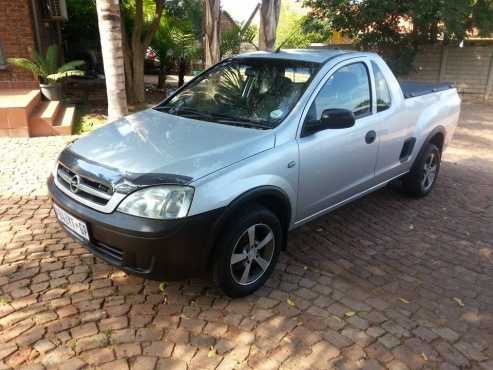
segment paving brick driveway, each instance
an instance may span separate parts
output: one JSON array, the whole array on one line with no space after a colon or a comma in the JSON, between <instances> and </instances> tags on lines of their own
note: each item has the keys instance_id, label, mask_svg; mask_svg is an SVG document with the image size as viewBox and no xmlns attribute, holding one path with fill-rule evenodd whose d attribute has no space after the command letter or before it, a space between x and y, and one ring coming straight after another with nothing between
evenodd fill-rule
<instances>
[{"instance_id":1,"label":"paving brick driveway","mask_svg":"<svg viewBox=\"0 0 493 370\"><path fill-rule=\"evenodd\" d=\"M429 369L452 370L458 368L493 370L493 106L465 104L463 117L453 144L446 153L440 178L432 195L419 201L403 197L393 189L385 189L301 228L291 235L288 250L266 288L245 299L231 300L220 295L206 278L166 284L128 276L94 257L67 236L56 223L44 185L55 155L70 138L18 140L1 139L0 147L0 368L42 368L167 369L381 369Z\"/></svg>"}]
</instances>

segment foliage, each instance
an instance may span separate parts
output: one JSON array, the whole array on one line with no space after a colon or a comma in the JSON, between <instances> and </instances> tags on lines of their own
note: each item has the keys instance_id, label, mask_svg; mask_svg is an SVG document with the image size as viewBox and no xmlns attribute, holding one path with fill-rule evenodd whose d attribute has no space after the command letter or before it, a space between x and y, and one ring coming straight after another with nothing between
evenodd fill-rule
<instances>
[{"instance_id":1,"label":"foliage","mask_svg":"<svg viewBox=\"0 0 493 370\"><path fill-rule=\"evenodd\" d=\"M166 0L122 0L121 5L121 9L123 16L123 26L122 35L124 58L125 80L126 93L128 101L137 106L145 104L144 63L145 56L159 27L166 4Z\"/></svg>"},{"instance_id":2,"label":"foliage","mask_svg":"<svg viewBox=\"0 0 493 370\"><path fill-rule=\"evenodd\" d=\"M170 18L166 14L161 17L160 25L154 36L153 40L151 42L151 47L155 52L159 60L164 63L170 59L171 50L172 46L172 41L170 35L170 30L172 26Z\"/></svg>"},{"instance_id":3,"label":"foliage","mask_svg":"<svg viewBox=\"0 0 493 370\"><path fill-rule=\"evenodd\" d=\"M239 105L244 101L243 93L244 89L245 81L244 77L241 72L240 69L235 66L228 66L224 71L217 90L217 99L223 104L232 106Z\"/></svg>"},{"instance_id":4,"label":"foliage","mask_svg":"<svg viewBox=\"0 0 493 370\"><path fill-rule=\"evenodd\" d=\"M162 17L160 25L152 41L151 46L156 53L161 62L169 67L172 64L177 62L177 59L182 58L189 60L197 54L196 39L190 24L186 22L182 22L173 18L166 14L166 15Z\"/></svg>"},{"instance_id":5,"label":"foliage","mask_svg":"<svg viewBox=\"0 0 493 370\"><path fill-rule=\"evenodd\" d=\"M75 52L75 49L86 48L93 48L99 46L99 34L97 13L96 4L96 0L67 0L67 11L70 18L68 22L63 23L63 37L66 42L71 52Z\"/></svg>"},{"instance_id":6,"label":"foliage","mask_svg":"<svg viewBox=\"0 0 493 370\"><path fill-rule=\"evenodd\" d=\"M441 38L446 42L462 41L468 32L479 30L481 35L489 35L493 30L493 2L489 0L338 0L305 0L305 4L312 9L311 17L331 22L335 30L346 33L355 40L356 45L362 48L373 49L383 54L394 71L399 74L408 72L420 45L435 41Z\"/></svg>"},{"instance_id":7,"label":"foliage","mask_svg":"<svg viewBox=\"0 0 493 370\"><path fill-rule=\"evenodd\" d=\"M197 57L200 51L197 45L196 36L194 32L192 22L188 19L182 19L171 15L168 8L166 12L161 19L159 27L151 43L151 46L155 52L160 62L160 76L158 84L158 88L165 88L165 77L173 67L178 66L179 87L184 83L184 76L191 60ZM184 15L187 12L183 11Z\"/></svg>"},{"instance_id":8,"label":"foliage","mask_svg":"<svg viewBox=\"0 0 493 370\"><path fill-rule=\"evenodd\" d=\"M311 43L318 43L327 41L331 34L329 22L317 20L299 13L292 9L289 2L281 2L281 8L280 17L277 30L276 46L282 45L282 47L287 49L292 48L305 48L309 47Z\"/></svg>"},{"instance_id":9,"label":"foliage","mask_svg":"<svg viewBox=\"0 0 493 370\"><path fill-rule=\"evenodd\" d=\"M231 29L221 32L221 42L220 49L221 57L231 55L238 54L240 51L242 43L247 43L252 45L255 47L254 41L257 35L257 31L254 26L243 27L240 25L234 25Z\"/></svg>"},{"instance_id":10,"label":"foliage","mask_svg":"<svg viewBox=\"0 0 493 370\"><path fill-rule=\"evenodd\" d=\"M54 83L67 77L76 76L83 76L85 72L78 69L77 68L83 65L86 62L79 60L71 61L59 67L59 60L58 45L52 45L48 47L45 57L34 51L32 60L25 58L11 58L7 59L8 63L28 70L32 72L37 79L38 77L41 83Z\"/></svg>"},{"instance_id":11,"label":"foliage","mask_svg":"<svg viewBox=\"0 0 493 370\"><path fill-rule=\"evenodd\" d=\"M182 24L186 23L186 27L188 31L195 35L195 39L200 39L203 34L203 11L202 0L166 0L166 8L168 16Z\"/></svg>"},{"instance_id":12,"label":"foliage","mask_svg":"<svg viewBox=\"0 0 493 370\"><path fill-rule=\"evenodd\" d=\"M171 41L171 49L170 47L171 54L174 58L178 58L187 59L191 58L194 54L196 50L195 45L195 38L192 33L188 33L184 30L178 27L172 27L169 32L169 36Z\"/></svg>"},{"instance_id":13,"label":"foliage","mask_svg":"<svg viewBox=\"0 0 493 370\"><path fill-rule=\"evenodd\" d=\"M89 103L89 100L86 98L82 98L82 102L77 106L75 113L73 127L73 134L78 135L90 132L100 127L106 123L108 118L105 112L104 108L95 106Z\"/></svg>"}]
</instances>

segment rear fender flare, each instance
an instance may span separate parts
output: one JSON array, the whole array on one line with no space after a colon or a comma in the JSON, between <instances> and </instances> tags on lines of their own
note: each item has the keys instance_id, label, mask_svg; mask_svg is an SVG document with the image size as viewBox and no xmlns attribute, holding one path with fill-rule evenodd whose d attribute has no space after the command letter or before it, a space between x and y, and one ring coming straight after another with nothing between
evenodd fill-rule
<instances>
[{"instance_id":1,"label":"rear fender flare","mask_svg":"<svg viewBox=\"0 0 493 370\"><path fill-rule=\"evenodd\" d=\"M425 149L426 148L426 144L430 142L435 135L439 134L439 133L443 135L445 141L446 135L446 131L444 127L440 125L440 126L435 127L424 139L420 140L421 142L419 146L419 150L415 153L417 153L413 161L413 166L415 162L420 156Z\"/></svg>"}]
</instances>

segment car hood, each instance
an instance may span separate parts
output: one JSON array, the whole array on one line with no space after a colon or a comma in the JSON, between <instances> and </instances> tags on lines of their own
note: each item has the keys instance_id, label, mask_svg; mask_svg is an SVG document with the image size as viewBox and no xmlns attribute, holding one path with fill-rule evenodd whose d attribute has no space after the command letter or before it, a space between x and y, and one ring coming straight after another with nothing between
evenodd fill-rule
<instances>
[{"instance_id":1,"label":"car hood","mask_svg":"<svg viewBox=\"0 0 493 370\"><path fill-rule=\"evenodd\" d=\"M93 163L117 170L124 174L140 175L149 173L174 175L186 177L192 181L273 147L275 142L275 135L270 131L245 128L185 118L149 109L123 118L100 128L73 143L68 150Z\"/></svg>"}]
</instances>

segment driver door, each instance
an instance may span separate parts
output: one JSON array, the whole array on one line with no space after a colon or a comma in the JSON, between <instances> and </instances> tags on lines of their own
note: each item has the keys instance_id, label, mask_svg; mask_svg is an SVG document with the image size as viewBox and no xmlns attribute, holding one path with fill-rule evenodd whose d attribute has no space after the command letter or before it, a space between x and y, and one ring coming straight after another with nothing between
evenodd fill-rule
<instances>
[{"instance_id":1,"label":"driver door","mask_svg":"<svg viewBox=\"0 0 493 370\"><path fill-rule=\"evenodd\" d=\"M374 178L378 147L378 138L375 133L376 121L373 114L372 99L372 86L368 63L363 60L356 62L351 62L341 66L333 72L329 72L315 96L308 104L309 108L303 122L311 120L320 120L323 110L335 108L347 109L353 111L356 119L354 126L342 129L326 129L298 139L300 164L297 222L298 224L327 211L372 186L372 182Z\"/></svg>"}]
</instances>

